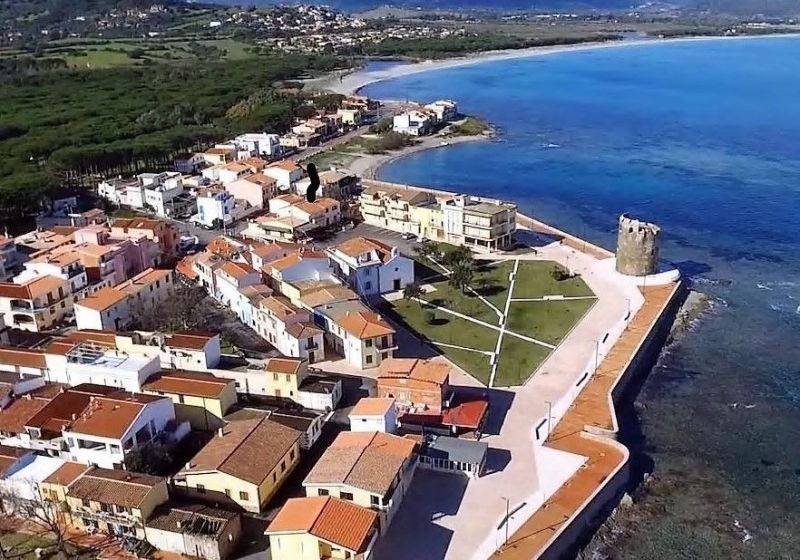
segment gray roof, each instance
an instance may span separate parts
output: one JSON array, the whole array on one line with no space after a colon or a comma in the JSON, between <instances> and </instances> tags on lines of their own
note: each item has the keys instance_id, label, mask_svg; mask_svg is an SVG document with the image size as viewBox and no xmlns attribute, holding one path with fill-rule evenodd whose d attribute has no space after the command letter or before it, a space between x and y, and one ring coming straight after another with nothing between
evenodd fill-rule
<instances>
[{"instance_id":1,"label":"gray roof","mask_svg":"<svg viewBox=\"0 0 800 560\"><path fill-rule=\"evenodd\" d=\"M428 457L444 460L456 461L474 464L480 464L484 459L487 453L488 447L488 443L471 440L461 439L447 436L435 436L423 450L423 454Z\"/></svg>"},{"instance_id":2,"label":"gray roof","mask_svg":"<svg viewBox=\"0 0 800 560\"><path fill-rule=\"evenodd\" d=\"M317 308L317 310L321 312L335 321L345 316L349 313L369 312L369 309L359 300L349 300L347 301L334 302Z\"/></svg>"}]
</instances>

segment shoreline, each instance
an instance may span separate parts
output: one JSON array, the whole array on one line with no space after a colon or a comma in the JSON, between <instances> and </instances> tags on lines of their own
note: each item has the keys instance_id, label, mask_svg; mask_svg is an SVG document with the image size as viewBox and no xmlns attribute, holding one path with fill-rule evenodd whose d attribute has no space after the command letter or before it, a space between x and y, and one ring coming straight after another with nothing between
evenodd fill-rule
<instances>
[{"instance_id":1,"label":"shoreline","mask_svg":"<svg viewBox=\"0 0 800 560\"><path fill-rule=\"evenodd\" d=\"M455 68L490 62L528 58L557 54L615 48L621 48L682 43L733 40L746 40L780 38L800 38L800 33L781 33L757 35L715 36L697 36L670 38L658 38L579 43L575 44L489 51L471 54L467 56L435 61L431 60L408 64L402 64L386 70L376 71L366 71L362 69L343 75L332 73L311 82L316 89L326 89L338 94L351 95L358 94L364 87L379 82L425 72Z\"/></svg>"}]
</instances>

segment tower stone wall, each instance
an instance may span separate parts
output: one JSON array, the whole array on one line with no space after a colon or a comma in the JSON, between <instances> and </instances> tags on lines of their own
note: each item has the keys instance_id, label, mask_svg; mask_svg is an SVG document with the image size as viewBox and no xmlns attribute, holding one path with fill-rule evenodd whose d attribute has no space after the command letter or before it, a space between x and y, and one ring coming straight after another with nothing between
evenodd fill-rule
<instances>
[{"instance_id":1,"label":"tower stone wall","mask_svg":"<svg viewBox=\"0 0 800 560\"><path fill-rule=\"evenodd\" d=\"M655 224L641 221L622 213L619 219L618 236L616 256L616 269L619 273L632 276L643 276L658 273L658 263L661 228Z\"/></svg>"}]
</instances>

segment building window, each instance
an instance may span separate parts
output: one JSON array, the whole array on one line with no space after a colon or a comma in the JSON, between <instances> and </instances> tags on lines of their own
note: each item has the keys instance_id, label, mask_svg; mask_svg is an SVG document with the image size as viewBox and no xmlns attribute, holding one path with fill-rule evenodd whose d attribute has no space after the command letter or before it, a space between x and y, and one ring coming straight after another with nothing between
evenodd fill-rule
<instances>
[{"instance_id":1,"label":"building window","mask_svg":"<svg viewBox=\"0 0 800 560\"><path fill-rule=\"evenodd\" d=\"M184 402L184 395L178 395L178 399L180 404L183 404Z\"/></svg>"},{"instance_id":2,"label":"building window","mask_svg":"<svg viewBox=\"0 0 800 560\"><path fill-rule=\"evenodd\" d=\"M277 478L277 475L274 471L272 474L272 480L273 484L275 483Z\"/></svg>"},{"instance_id":3,"label":"building window","mask_svg":"<svg viewBox=\"0 0 800 560\"><path fill-rule=\"evenodd\" d=\"M321 496L327 496L329 495L329 491L326 489L318 489L318 495Z\"/></svg>"},{"instance_id":4,"label":"building window","mask_svg":"<svg viewBox=\"0 0 800 560\"><path fill-rule=\"evenodd\" d=\"M374 506L379 506L380 504L380 499L379 497L375 495L371 495L370 497L371 505Z\"/></svg>"},{"instance_id":5,"label":"building window","mask_svg":"<svg viewBox=\"0 0 800 560\"><path fill-rule=\"evenodd\" d=\"M290 452L290 460L294 460L295 456L295 451L293 448Z\"/></svg>"},{"instance_id":6,"label":"building window","mask_svg":"<svg viewBox=\"0 0 800 560\"><path fill-rule=\"evenodd\" d=\"M196 487L197 492L203 494L205 493L205 486L201 484L197 484Z\"/></svg>"},{"instance_id":7,"label":"building window","mask_svg":"<svg viewBox=\"0 0 800 560\"><path fill-rule=\"evenodd\" d=\"M371 348L373 345L373 341L372 339L368 339L365 341L365 345L367 348Z\"/></svg>"},{"instance_id":8,"label":"building window","mask_svg":"<svg viewBox=\"0 0 800 560\"><path fill-rule=\"evenodd\" d=\"M285 472L286 468L286 466L285 461L282 461L280 466L281 470L281 473Z\"/></svg>"},{"instance_id":9,"label":"building window","mask_svg":"<svg viewBox=\"0 0 800 560\"><path fill-rule=\"evenodd\" d=\"M279 379L279 374L277 373L273 373L273 379L274 381L278 381Z\"/></svg>"},{"instance_id":10,"label":"building window","mask_svg":"<svg viewBox=\"0 0 800 560\"><path fill-rule=\"evenodd\" d=\"M366 357L366 363L368 364L372 364L373 362L373 358L371 355Z\"/></svg>"},{"instance_id":11,"label":"building window","mask_svg":"<svg viewBox=\"0 0 800 560\"><path fill-rule=\"evenodd\" d=\"M371 282L367 281L365 284L365 289L367 290L371 290Z\"/></svg>"},{"instance_id":12,"label":"building window","mask_svg":"<svg viewBox=\"0 0 800 560\"><path fill-rule=\"evenodd\" d=\"M89 508L90 506L90 500L86 499L83 499L82 501L82 505L85 507Z\"/></svg>"},{"instance_id":13,"label":"building window","mask_svg":"<svg viewBox=\"0 0 800 560\"><path fill-rule=\"evenodd\" d=\"M224 491L226 496L229 497L231 496L231 490L227 488Z\"/></svg>"},{"instance_id":14,"label":"building window","mask_svg":"<svg viewBox=\"0 0 800 560\"><path fill-rule=\"evenodd\" d=\"M340 498L344 500L354 501L353 500L353 494L348 492L341 492L340 494Z\"/></svg>"},{"instance_id":15,"label":"building window","mask_svg":"<svg viewBox=\"0 0 800 560\"><path fill-rule=\"evenodd\" d=\"M239 498L244 501L248 501L249 499L249 495L248 493L244 491L240 491L239 494Z\"/></svg>"}]
</instances>

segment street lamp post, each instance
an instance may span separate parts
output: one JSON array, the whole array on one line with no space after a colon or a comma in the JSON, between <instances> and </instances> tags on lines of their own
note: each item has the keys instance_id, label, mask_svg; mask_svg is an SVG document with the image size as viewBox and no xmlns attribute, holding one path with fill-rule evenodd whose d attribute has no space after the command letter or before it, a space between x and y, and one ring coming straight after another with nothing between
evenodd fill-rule
<instances>
[{"instance_id":1,"label":"street lamp post","mask_svg":"<svg viewBox=\"0 0 800 560\"><path fill-rule=\"evenodd\" d=\"M545 401L548 407L547 416L547 437L549 437L551 429L552 407L552 402L550 401Z\"/></svg>"},{"instance_id":2,"label":"street lamp post","mask_svg":"<svg viewBox=\"0 0 800 560\"><path fill-rule=\"evenodd\" d=\"M598 340L594 340L595 346L595 364L594 373L596 373L599 366L599 347L600 343Z\"/></svg>"},{"instance_id":3,"label":"street lamp post","mask_svg":"<svg viewBox=\"0 0 800 560\"><path fill-rule=\"evenodd\" d=\"M508 543L508 532L509 514L509 510L510 506L509 502L509 498L505 497L500 498L504 500L506 504L505 528L505 536L504 545L505 547Z\"/></svg>"}]
</instances>

